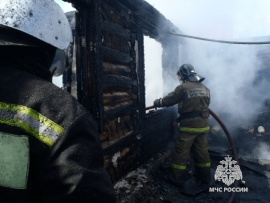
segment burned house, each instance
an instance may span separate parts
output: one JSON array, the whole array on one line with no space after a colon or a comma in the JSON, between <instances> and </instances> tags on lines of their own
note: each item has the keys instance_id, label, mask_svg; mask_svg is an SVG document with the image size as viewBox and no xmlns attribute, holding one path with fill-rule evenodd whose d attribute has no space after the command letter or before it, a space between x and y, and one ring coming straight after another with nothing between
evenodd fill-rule
<instances>
[{"instance_id":1,"label":"burned house","mask_svg":"<svg viewBox=\"0 0 270 203\"><path fill-rule=\"evenodd\" d=\"M63 78L64 88L71 94L85 107L90 111L97 122L98 128L104 151L106 168L110 173L112 180L117 180L124 174L151 157L165 146L172 134L173 128L172 123L176 113L172 110L168 109L150 113L146 112L145 95L144 46L144 36L149 36L162 45L163 51L162 59L163 63L163 72L175 78L175 70L171 75L170 70L178 66L177 57L179 53L178 46L180 39L169 34L169 30L179 30L159 12L146 2L142 0L136 1L117 0L113 1L103 0L83 0L81 1L70 1L77 11L66 13L73 31L74 43L70 52L70 65Z\"/></svg>"},{"instance_id":2,"label":"burned house","mask_svg":"<svg viewBox=\"0 0 270 203\"><path fill-rule=\"evenodd\" d=\"M118 185L117 191L123 198L128 195L131 199L126 199L121 202L176 202L180 199L185 199L190 202L226 202L236 198L231 193L221 194L203 194L194 198L179 194L177 188L170 186L163 179L155 179L167 173L169 169L167 160L171 141L176 133L175 128L172 124L177 115L174 108L160 109L156 111L146 111L145 90L145 66L144 37L148 36L162 45L162 73L169 78L175 78L175 68L179 66L180 45L185 45L185 40L169 33L173 30L180 34L180 30L149 4L143 0L65 0L72 4L77 11L67 13L73 32L73 44L69 51L69 66L64 75L63 79L64 89L76 98L84 107L90 111L97 123L104 154L104 164L111 177L112 181ZM269 167L269 163L265 162L262 163L247 159L241 159L244 168L243 172L248 184L252 181L254 177L258 177L254 184L262 183L262 187L255 187L248 185L253 191L261 191L254 195L241 197L240 200L270 200L268 196L262 197L263 193L269 188ZM217 166L219 161L227 155L222 151L211 151L211 159L213 159L213 169ZM132 174L127 176L128 187L124 188L117 182L132 170L139 170L136 175ZM227 143L225 153L232 155L230 147ZM211 129L213 134L220 132L220 129ZM152 171L152 180L148 180L149 171ZM155 164L147 164L154 159ZM138 190L133 190L132 182ZM224 144L224 138L219 144Z\"/></svg>"}]
</instances>

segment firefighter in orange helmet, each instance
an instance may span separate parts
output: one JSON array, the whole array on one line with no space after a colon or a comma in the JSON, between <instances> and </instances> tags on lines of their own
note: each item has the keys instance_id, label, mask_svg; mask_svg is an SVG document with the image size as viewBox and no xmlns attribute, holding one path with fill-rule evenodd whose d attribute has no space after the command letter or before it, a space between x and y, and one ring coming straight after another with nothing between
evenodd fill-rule
<instances>
[{"instance_id":1,"label":"firefighter in orange helmet","mask_svg":"<svg viewBox=\"0 0 270 203\"><path fill-rule=\"evenodd\" d=\"M188 64L184 64L178 69L177 75L180 81L181 85L177 86L174 91L163 98L157 99L153 102L155 107L166 107L174 105L178 103L178 111L180 115L180 135L176 143L174 154L172 160L172 180L179 185L183 186L187 176L187 163L191 150L194 154L195 164L195 177L200 181L204 183L209 183L211 179L210 157L208 151L208 145L206 136L210 129L209 122L209 111L208 107L210 103L210 91L202 82L204 78L196 73L192 65Z\"/></svg>"}]
</instances>

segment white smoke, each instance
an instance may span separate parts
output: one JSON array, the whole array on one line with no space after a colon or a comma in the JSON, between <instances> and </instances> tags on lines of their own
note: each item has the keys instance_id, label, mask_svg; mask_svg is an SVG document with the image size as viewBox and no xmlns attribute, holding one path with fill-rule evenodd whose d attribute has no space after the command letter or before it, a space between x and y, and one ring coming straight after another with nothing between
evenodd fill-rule
<instances>
[{"instance_id":1,"label":"white smoke","mask_svg":"<svg viewBox=\"0 0 270 203\"><path fill-rule=\"evenodd\" d=\"M170 20L182 30L186 34L209 38L223 39L242 38L261 36L265 36L270 34L270 15L269 11L270 1L268 0L205 0L201 1L197 0L188 0L190 1L182 0L145 0L162 13L166 18Z\"/></svg>"},{"instance_id":2,"label":"white smoke","mask_svg":"<svg viewBox=\"0 0 270 203\"><path fill-rule=\"evenodd\" d=\"M250 119L254 118L258 112L264 105L264 101L270 97L265 89L270 84L267 80L259 78L259 74L263 69L260 65L260 60L257 56L257 50L267 45L241 45L217 43L185 38L186 43L183 48L184 55L183 59L179 65L183 63L188 63L192 64L197 72L206 78L203 83L207 85L211 91L211 103L210 108L218 114L225 114L230 115L223 121L230 126L246 122ZM270 35L270 14L268 10L270 2L266 0L259 0L255 2L250 0L207 0L201 1L191 0L187 1L183 0L146 0L158 10L168 19L172 21L184 34L206 38L234 41L239 41L240 37L244 41L253 40L249 37L257 37ZM176 86L169 85L172 91ZM170 84L173 81L169 80L164 82ZM175 67L176 72L179 67Z\"/></svg>"},{"instance_id":3,"label":"white smoke","mask_svg":"<svg viewBox=\"0 0 270 203\"><path fill-rule=\"evenodd\" d=\"M239 124L239 122L245 122L249 119L254 117L262 107L265 101L269 96L264 88L267 82L268 81L262 81L255 85L254 84L258 77L258 71L261 70L257 56L256 46L242 45L231 45L219 44L208 42L190 41L187 43L186 50L186 56L184 63L191 63L195 68L195 70L206 78L204 82L211 90L211 103L210 108L216 112L225 113L231 116L230 121L231 124Z\"/></svg>"},{"instance_id":4,"label":"white smoke","mask_svg":"<svg viewBox=\"0 0 270 203\"><path fill-rule=\"evenodd\" d=\"M260 143L257 147L256 145L252 152L254 157L259 157L259 159L263 159L270 160L270 146L265 143Z\"/></svg>"},{"instance_id":5,"label":"white smoke","mask_svg":"<svg viewBox=\"0 0 270 203\"><path fill-rule=\"evenodd\" d=\"M63 10L65 12L74 11L75 9L72 5L72 4L62 0L54 0Z\"/></svg>"},{"instance_id":6,"label":"white smoke","mask_svg":"<svg viewBox=\"0 0 270 203\"><path fill-rule=\"evenodd\" d=\"M71 5L73 4L60 0L54 0L62 9L65 12L73 11L77 10ZM63 87L63 83L62 82L63 78L62 74L61 76L54 77L52 78L52 82L57 86L61 88Z\"/></svg>"},{"instance_id":7,"label":"white smoke","mask_svg":"<svg viewBox=\"0 0 270 203\"><path fill-rule=\"evenodd\" d=\"M146 106L152 106L154 100L162 97L163 95L163 88L162 67L162 49L161 44L153 39L148 37L144 37L144 46L145 68L145 90Z\"/></svg>"}]
</instances>

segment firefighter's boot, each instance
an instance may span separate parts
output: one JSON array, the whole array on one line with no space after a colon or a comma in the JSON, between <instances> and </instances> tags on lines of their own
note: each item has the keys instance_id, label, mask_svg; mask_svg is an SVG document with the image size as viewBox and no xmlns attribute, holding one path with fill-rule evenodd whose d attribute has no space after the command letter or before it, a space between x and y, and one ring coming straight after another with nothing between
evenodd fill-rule
<instances>
[{"instance_id":1,"label":"firefighter's boot","mask_svg":"<svg viewBox=\"0 0 270 203\"><path fill-rule=\"evenodd\" d=\"M184 188L184 184L186 180L186 170L179 170L173 169L171 174L170 177L171 182L176 186L180 188Z\"/></svg>"},{"instance_id":2,"label":"firefighter's boot","mask_svg":"<svg viewBox=\"0 0 270 203\"><path fill-rule=\"evenodd\" d=\"M203 183L207 184L211 182L211 168L209 167L195 167L195 178Z\"/></svg>"}]
</instances>

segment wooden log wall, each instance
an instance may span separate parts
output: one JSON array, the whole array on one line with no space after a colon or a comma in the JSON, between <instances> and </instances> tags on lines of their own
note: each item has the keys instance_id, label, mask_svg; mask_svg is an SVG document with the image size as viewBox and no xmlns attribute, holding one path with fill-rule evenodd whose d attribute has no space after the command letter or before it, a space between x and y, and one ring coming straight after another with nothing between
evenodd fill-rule
<instances>
[{"instance_id":1,"label":"wooden log wall","mask_svg":"<svg viewBox=\"0 0 270 203\"><path fill-rule=\"evenodd\" d=\"M103 142L109 141L110 142L131 134L134 132L134 124L133 122L134 114L137 119L139 118L135 115L138 110L137 104L138 102L138 84L136 66L135 44L136 38L136 34L129 29L130 19L129 10L115 1L104 1L106 0L100 2L100 21L102 40L101 48L103 53L102 64L102 71L103 81L102 85L104 117L105 122L102 137Z\"/></svg>"},{"instance_id":2,"label":"wooden log wall","mask_svg":"<svg viewBox=\"0 0 270 203\"><path fill-rule=\"evenodd\" d=\"M159 111L153 114L146 114L145 109L144 40L143 36L149 36L161 43L165 50L169 51L170 47L167 42L171 37L167 31L173 28L176 29L169 21L150 5L142 0L69 0L78 11L73 14L76 19L76 25L73 31L74 37L73 56L71 57L70 70L67 71L64 78L65 88L78 99L78 101L90 111L97 123L104 152L104 163L106 168L109 172L113 181L119 179L130 170L148 159L165 146L172 134L172 122L175 116L174 111L168 110ZM175 59L170 59L170 63L166 63L166 69L175 68ZM163 60L169 60L170 55L164 54ZM177 55L177 49L172 45L172 52ZM163 21L162 26L160 28L160 21ZM175 70L173 74L175 77Z\"/></svg>"}]
</instances>

